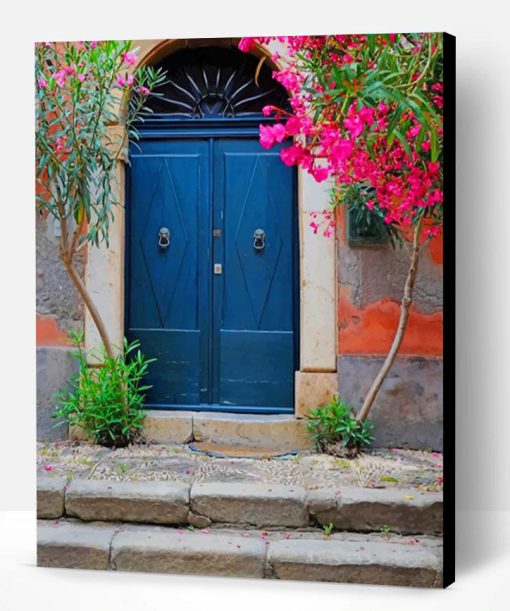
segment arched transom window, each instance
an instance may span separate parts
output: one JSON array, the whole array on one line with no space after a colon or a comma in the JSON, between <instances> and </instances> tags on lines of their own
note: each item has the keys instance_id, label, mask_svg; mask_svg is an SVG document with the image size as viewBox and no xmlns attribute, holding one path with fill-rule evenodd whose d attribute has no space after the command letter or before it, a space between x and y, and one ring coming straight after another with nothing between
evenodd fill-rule
<instances>
[{"instance_id":1,"label":"arched transom window","mask_svg":"<svg viewBox=\"0 0 510 611\"><path fill-rule=\"evenodd\" d=\"M210 47L200 47L174 52L156 65L167 71L167 80L151 98L148 104L156 117L172 115L176 117L193 118L245 117L260 114L264 106L271 105L285 108L288 104L285 89L272 78L272 71L266 62L262 65L256 78L259 59L234 48Z\"/></svg>"}]
</instances>

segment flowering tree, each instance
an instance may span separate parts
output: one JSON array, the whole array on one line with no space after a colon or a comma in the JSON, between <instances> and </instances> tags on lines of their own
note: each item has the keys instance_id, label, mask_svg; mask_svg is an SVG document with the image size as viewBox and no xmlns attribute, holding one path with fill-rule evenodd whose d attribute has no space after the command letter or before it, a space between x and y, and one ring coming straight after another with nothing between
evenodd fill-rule
<instances>
[{"instance_id":1,"label":"flowering tree","mask_svg":"<svg viewBox=\"0 0 510 611\"><path fill-rule=\"evenodd\" d=\"M290 110L267 106L263 114L276 116L276 124L260 127L260 143L267 149L289 137L293 139L292 145L281 150L281 160L288 166L298 165L313 175L318 182L333 178L332 206L349 201L359 201L365 212L384 224L389 234L410 252L410 263L402 298L400 320L389 352L365 399L358 416L361 421L366 419L382 384L394 361L403 340L410 312L420 255L432 237L439 235L442 229L442 202L443 85L442 34L415 34L242 38L239 49L248 52L256 44L279 43L285 50L285 60L277 51L272 58L283 67L272 74L289 92ZM327 237L332 236L335 222L331 209L320 214L314 213L309 225L315 233L321 232Z\"/></svg>"},{"instance_id":2,"label":"flowering tree","mask_svg":"<svg viewBox=\"0 0 510 611\"><path fill-rule=\"evenodd\" d=\"M87 244L98 246L103 241L108 244L109 228L117 201L115 191L115 174L118 160L127 154L128 137L136 139L137 134L132 124L144 109L147 98L165 76L148 66L132 70L137 60L130 41L91 41L79 43L37 43L35 49L36 108L36 172L38 209L40 213L52 215L60 224L61 232L59 255L64 266L96 325L107 354L113 357L113 349L103 321L74 264L74 258L78 251ZM118 135L107 127L122 122L126 128Z\"/></svg>"}]
</instances>

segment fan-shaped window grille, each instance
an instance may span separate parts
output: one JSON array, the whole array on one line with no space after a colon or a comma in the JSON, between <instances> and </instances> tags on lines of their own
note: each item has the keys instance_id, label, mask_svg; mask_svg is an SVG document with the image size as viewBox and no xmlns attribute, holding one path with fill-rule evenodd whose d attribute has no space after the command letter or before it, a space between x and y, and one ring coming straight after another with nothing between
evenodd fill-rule
<instances>
[{"instance_id":1,"label":"fan-shaped window grille","mask_svg":"<svg viewBox=\"0 0 510 611\"><path fill-rule=\"evenodd\" d=\"M261 68L256 83L255 77L259 59L233 48L202 47L175 52L156 65L167 71L167 82L156 91L147 104L153 111L155 117L171 115L185 118L224 117L240 117L260 114L264 105L273 105L285 109L288 105L286 90L271 77L271 69L264 63Z\"/></svg>"}]
</instances>

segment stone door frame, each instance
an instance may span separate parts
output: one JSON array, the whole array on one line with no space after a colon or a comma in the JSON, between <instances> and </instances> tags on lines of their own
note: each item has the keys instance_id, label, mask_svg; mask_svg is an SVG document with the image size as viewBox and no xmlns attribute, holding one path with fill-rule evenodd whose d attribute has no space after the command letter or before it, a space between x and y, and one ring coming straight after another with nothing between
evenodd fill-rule
<instances>
[{"instance_id":1,"label":"stone door frame","mask_svg":"<svg viewBox=\"0 0 510 611\"><path fill-rule=\"evenodd\" d=\"M328 209L330 184L316 182L311 175L298 168L298 202L300 277L300 366L295 375L295 416L300 417L310 408L328 401L338 390L336 347L337 341L337 324L336 239L313 234L309 226L311 212ZM115 210L110 230L110 244L88 248L85 278L86 285L102 316L114 346L122 346L124 331L124 306L125 220L124 216L125 196L125 161L120 161L117 170L117 197L120 204ZM236 44L237 39L202 39L191 43L185 40L156 40L136 41L133 47L139 47L138 55L140 63L152 63L176 50L192 44ZM87 351L99 345L99 335L87 311L85 317L85 342ZM254 54L267 56L275 49L258 46ZM109 128L118 137L122 135L123 125L113 125Z\"/></svg>"}]
</instances>

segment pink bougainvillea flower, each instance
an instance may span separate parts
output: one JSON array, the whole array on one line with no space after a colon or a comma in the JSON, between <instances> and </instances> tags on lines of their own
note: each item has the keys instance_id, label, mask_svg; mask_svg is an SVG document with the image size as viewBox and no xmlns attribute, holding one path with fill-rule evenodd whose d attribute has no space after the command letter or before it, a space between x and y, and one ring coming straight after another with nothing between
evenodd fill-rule
<instances>
[{"instance_id":1,"label":"pink bougainvillea flower","mask_svg":"<svg viewBox=\"0 0 510 611\"><path fill-rule=\"evenodd\" d=\"M344 125L348 130L354 139L360 136L364 129L364 123L359 115L352 115L343 120Z\"/></svg>"},{"instance_id":2,"label":"pink bougainvillea flower","mask_svg":"<svg viewBox=\"0 0 510 611\"><path fill-rule=\"evenodd\" d=\"M263 115L267 117L271 115L272 112L274 107L270 105L267 105L263 107L262 111Z\"/></svg>"},{"instance_id":3,"label":"pink bougainvillea flower","mask_svg":"<svg viewBox=\"0 0 510 611\"><path fill-rule=\"evenodd\" d=\"M286 133L286 129L284 125L280 123L276 123L272 128L272 132L275 142L282 142L285 138L287 134Z\"/></svg>"},{"instance_id":4,"label":"pink bougainvillea flower","mask_svg":"<svg viewBox=\"0 0 510 611\"><path fill-rule=\"evenodd\" d=\"M259 137L260 143L262 147L268 149L272 147L275 143L275 139L272 130L270 126L259 125Z\"/></svg>"},{"instance_id":5,"label":"pink bougainvillea flower","mask_svg":"<svg viewBox=\"0 0 510 611\"><path fill-rule=\"evenodd\" d=\"M311 173L314 177L316 181L320 183L328 178L329 172L328 168L324 167L314 167L316 168L312 168Z\"/></svg>"},{"instance_id":6,"label":"pink bougainvillea flower","mask_svg":"<svg viewBox=\"0 0 510 611\"><path fill-rule=\"evenodd\" d=\"M287 134L291 135L295 135L299 134L302 129L302 122L299 118L295 117L290 117L287 121L285 125L285 128L287 132Z\"/></svg>"},{"instance_id":7,"label":"pink bougainvillea flower","mask_svg":"<svg viewBox=\"0 0 510 611\"><path fill-rule=\"evenodd\" d=\"M238 47L241 51L246 52L250 52L254 46L255 40L253 37L242 37L238 45Z\"/></svg>"},{"instance_id":8,"label":"pink bougainvillea flower","mask_svg":"<svg viewBox=\"0 0 510 611\"><path fill-rule=\"evenodd\" d=\"M124 62L124 63L130 66L134 66L136 64L137 60L137 59L136 55L132 52L127 52L122 55L122 58Z\"/></svg>"},{"instance_id":9,"label":"pink bougainvillea flower","mask_svg":"<svg viewBox=\"0 0 510 611\"><path fill-rule=\"evenodd\" d=\"M296 146L290 146L285 148L280 151L280 157L284 164L290 167L297 164L303 157L303 150Z\"/></svg>"}]
</instances>

